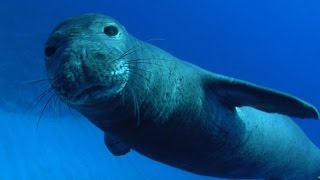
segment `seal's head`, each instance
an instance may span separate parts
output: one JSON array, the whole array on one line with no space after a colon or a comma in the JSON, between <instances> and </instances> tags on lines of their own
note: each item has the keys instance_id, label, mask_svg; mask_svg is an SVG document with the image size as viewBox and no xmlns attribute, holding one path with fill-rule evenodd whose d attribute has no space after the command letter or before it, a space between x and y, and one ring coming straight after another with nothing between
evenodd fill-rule
<instances>
[{"instance_id":1,"label":"seal's head","mask_svg":"<svg viewBox=\"0 0 320 180\"><path fill-rule=\"evenodd\" d=\"M45 47L45 62L48 75L52 87L63 100L70 104L76 105L89 104L93 104L101 102L107 98L120 92L125 86L128 80L129 74L128 65L125 60L126 56L125 50L128 49L127 45L130 37L123 27L118 22L111 18L103 15L91 14L87 14L66 20L56 27L47 41Z\"/></svg>"}]
</instances>

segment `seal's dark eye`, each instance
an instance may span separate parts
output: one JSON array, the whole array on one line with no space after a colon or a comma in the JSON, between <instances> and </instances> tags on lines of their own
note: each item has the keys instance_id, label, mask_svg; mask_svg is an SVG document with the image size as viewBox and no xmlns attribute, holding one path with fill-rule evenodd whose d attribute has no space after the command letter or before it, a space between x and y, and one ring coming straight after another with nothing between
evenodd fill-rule
<instances>
[{"instance_id":1,"label":"seal's dark eye","mask_svg":"<svg viewBox=\"0 0 320 180\"><path fill-rule=\"evenodd\" d=\"M108 26L104 28L104 33L109 36L112 37L116 36L117 34L118 36L118 32L119 32L117 28L117 27L110 25L112 26Z\"/></svg>"},{"instance_id":2,"label":"seal's dark eye","mask_svg":"<svg viewBox=\"0 0 320 180\"><path fill-rule=\"evenodd\" d=\"M45 55L46 57L50 57L50 56L54 55L57 49L58 48L51 46L49 46L45 48Z\"/></svg>"}]
</instances>

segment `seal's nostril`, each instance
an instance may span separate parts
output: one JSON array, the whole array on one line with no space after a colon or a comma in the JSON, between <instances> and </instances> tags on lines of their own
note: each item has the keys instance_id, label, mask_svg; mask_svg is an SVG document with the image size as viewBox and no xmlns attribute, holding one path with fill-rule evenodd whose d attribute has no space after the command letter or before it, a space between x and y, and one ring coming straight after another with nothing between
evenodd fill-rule
<instances>
[{"instance_id":1,"label":"seal's nostril","mask_svg":"<svg viewBox=\"0 0 320 180\"><path fill-rule=\"evenodd\" d=\"M54 55L57 49L58 48L51 46L49 46L45 48L45 55L46 57L50 57L50 56Z\"/></svg>"}]
</instances>

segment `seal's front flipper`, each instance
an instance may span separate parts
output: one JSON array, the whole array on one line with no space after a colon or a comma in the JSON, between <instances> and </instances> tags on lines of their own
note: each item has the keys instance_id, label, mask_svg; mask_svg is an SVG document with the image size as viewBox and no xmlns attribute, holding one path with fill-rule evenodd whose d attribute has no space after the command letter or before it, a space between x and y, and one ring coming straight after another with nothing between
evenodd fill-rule
<instances>
[{"instance_id":1,"label":"seal's front flipper","mask_svg":"<svg viewBox=\"0 0 320 180\"><path fill-rule=\"evenodd\" d=\"M106 146L111 153L116 156L121 156L127 154L129 151L130 153L130 148L125 144L120 141L120 140L115 137L105 133L104 136L104 141Z\"/></svg>"},{"instance_id":2,"label":"seal's front flipper","mask_svg":"<svg viewBox=\"0 0 320 180\"><path fill-rule=\"evenodd\" d=\"M316 108L309 104L297 98L284 93L279 92L269 89L265 88L243 81L215 74L211 74L206 78L205 83L206 89L211 93L217 95L219 101L231 108L245 106L250 106L263 111L273 113L278 113L300 118L310 118L319 119L320 117L319 113Z\"/></svg>"}]
</instances>

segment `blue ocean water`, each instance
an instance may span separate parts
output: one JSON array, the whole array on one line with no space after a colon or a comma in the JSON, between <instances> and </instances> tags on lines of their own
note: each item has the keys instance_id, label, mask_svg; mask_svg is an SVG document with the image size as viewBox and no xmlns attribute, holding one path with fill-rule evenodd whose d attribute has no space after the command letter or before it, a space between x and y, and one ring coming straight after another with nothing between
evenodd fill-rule
<instances>
[{"instance_id":1,"label":"blue ocean water","mask_svg":"<svg viewBox=\"0 0 320 180\"><path fill-rule=\"evenodd\" d=\"M161 39L151 43L170 52L178 57L208 70L252 82L296 95L320 108L320 85L319 81L320 57L320 2L315 0L305 1L300 0L236 1L214 1L204 0L194 1L190 0L180 1L158 0L124 0L110 1L106 0L52 1L39 1L5 0L0 3L0 128L0 179L120 179L149 179L153 180L172 179L203 180L212 178L197 176L150 160L134 152L130 153L124 157L113 157L103 145L103 133L75 112L71 112L62 105L61 110L48 107L38 125L38 120L45 102L30 108L32 102L46 87L47 83L24 83L30 80L46 78L43 62L43 44L54 26L66 18L84 13L95 12L109 15L120 21L130 33L142 40ZM320 121L295 119L314 143L320 146Z\"/></svg>"}]
</instances>

